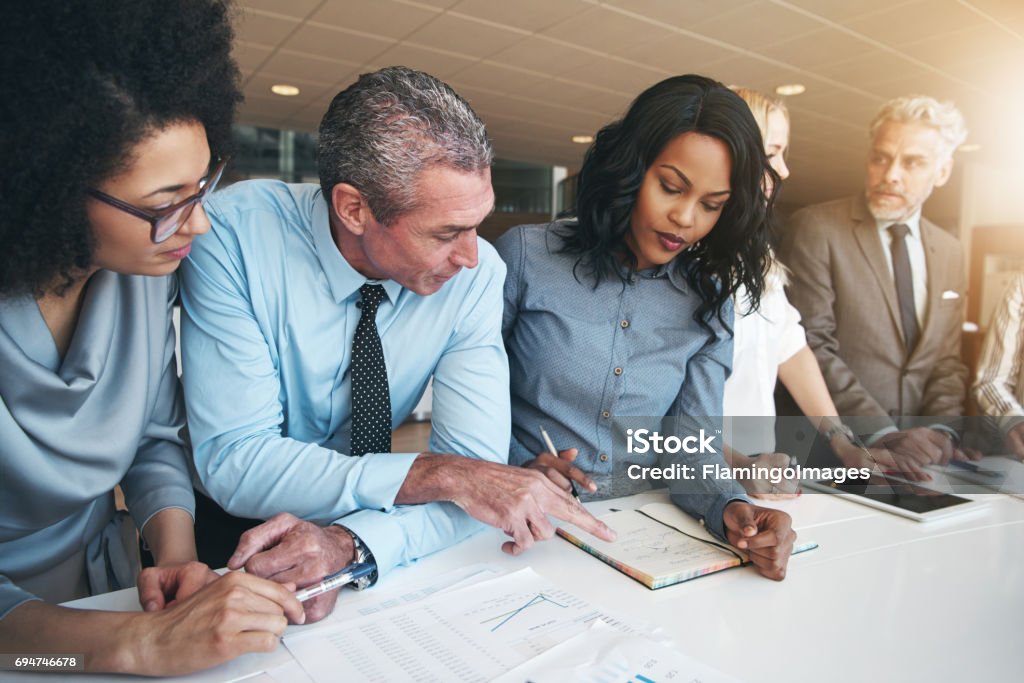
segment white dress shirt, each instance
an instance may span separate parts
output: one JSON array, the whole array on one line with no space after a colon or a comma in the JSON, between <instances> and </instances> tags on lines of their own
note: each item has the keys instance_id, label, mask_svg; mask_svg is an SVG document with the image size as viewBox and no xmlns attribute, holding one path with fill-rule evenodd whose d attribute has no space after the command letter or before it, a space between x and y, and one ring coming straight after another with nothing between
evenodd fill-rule
<instances>
[{"instance_id":1,"label":"white dress shirt","mask_svg":"<svg viewBox=\"0 0 1024 683\"><path fill-rule=\"evenodd\" d=\"M905 221L876 220L881 243L886 257L886 264L890 274L893 274L891 243L892 237L888 230L890 226L901 223L907 226L910 231L905 238L911 265L915 310L919 326L923 327L927 310L927 268L923 242L921 236L920 220L921 214L920 210Z\"/></svg>"}]
</instances>

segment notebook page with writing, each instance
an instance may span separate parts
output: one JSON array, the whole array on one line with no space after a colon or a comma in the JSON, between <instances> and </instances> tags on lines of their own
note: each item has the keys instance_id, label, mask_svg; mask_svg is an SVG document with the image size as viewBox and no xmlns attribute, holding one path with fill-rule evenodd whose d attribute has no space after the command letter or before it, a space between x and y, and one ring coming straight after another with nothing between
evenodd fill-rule
<instances>
[{"instance_id":1,"label":"notebook page with writing","mask_svg":"<svg viewBox=\"0 0 1024 683\"><path fill-rule=\"evenodd\" d=\"M743 552L716 539L698 522L674 505L663 503L652 503L635 510L625 510L611 513L600 518L617 532L618 540L612 543L604 542L570 525L556 530L560 536L651 589L664 587L748 563L749 559ZM817 544L805 542L794 548L794 553L814 548Z\"/></svg>"}]
</instances>

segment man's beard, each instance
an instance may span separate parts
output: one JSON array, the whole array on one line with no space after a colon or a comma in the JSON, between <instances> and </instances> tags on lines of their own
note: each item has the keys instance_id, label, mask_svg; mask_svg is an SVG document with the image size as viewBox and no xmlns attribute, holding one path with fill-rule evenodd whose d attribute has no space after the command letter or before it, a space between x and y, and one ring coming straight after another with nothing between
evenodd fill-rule
<instances>
[{"instance_id":1,"label":"man's beard","mask_svg":"<svg viewBox=\"0 0 1024 683\"><path fill-rule=\"evenodd\" d=\"M871 196L871 190L865 191L865 199L870 214L878 221L899 221L907 218L914 213L907 205L906 198L902 195L898 195L904 202L899 206L888 206L882 203L877 203L872 200Z\"/></svg>"}]
</instances>

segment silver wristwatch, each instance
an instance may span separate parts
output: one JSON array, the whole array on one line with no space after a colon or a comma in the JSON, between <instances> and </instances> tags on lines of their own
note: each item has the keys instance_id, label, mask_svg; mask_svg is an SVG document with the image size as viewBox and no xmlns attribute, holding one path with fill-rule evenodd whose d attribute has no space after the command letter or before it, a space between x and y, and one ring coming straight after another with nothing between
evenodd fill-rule
<instances>
[{"instance_id":1,"label":"silver wristwatch","mask_svg":"<svg viewBox=\"0 0 1024 683\"><path fill-rule=\"evenodd\" d=\"M832 440L838 435L844 435L850 443L856 445L856 438L851 428L843 423L839 422L831 427L825 434L826 441L831 444Z\"/></svg>"},{"instance_id":2,"label":"silver wristwatch","mask_svg":"<svg viewBox=\"0 0 1024 683\"><path fill-rule=\"evenodd\" d=\"M378 580L378 574L375 559L369 549L361 539L354 533L346 527L342 527L352 538L354 546L354 557L353 561L356 563L365 563L373 566L374 570L370 575L357 579L350 584L355 590L362 590L371 586Z\"/></svg>"}]
</instances>

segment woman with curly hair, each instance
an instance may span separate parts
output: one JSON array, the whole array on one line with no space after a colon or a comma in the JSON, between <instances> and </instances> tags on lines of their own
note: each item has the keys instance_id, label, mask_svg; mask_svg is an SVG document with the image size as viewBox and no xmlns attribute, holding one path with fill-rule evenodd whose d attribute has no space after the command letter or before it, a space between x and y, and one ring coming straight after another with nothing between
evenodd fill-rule
<instances>
[{"instance_id":1,"label":"woman with curly hair","mask_svg":"<svg viewBox=\"0 0 1024 683\"><path fill-rule=\"evenodd\" d=\"M0 178L0 440L0 649L9 653L82 653L86 670L167 675L208 667L244 652L273 649L289 618L302 620L302 608L287 587L239 573L223 579L197 562L192 521L194 502L183 440L184 414L176 372L171 307L177 293L173 273L188 253L192 240L210 228L201 203L221 177L238 93L238 72L230 56L232 33L226 4L217 0L43 1L8 12L3 23L0 77L6 97L0 116L0 141L5 168ZM137 575L142 614L67 609L52 604L136 584L139 529L157 565ZM121 484L130 514L115 510L114 487Z\"/></svg>"},{"instance_id":2,"label":"woman with curly hair","mask_svg":"<svg viewBox=\"0 0 1024 683\"><path fill-rule=\"evenodd\" d=\"M760 133L744 102L724 85L698 75L668 78L639 95L623 118L600 130L580 169L576 209L571 219L544 225L515 227L496 242L507 267L503 332L510 359L513 433L509 461L541 470L567 490L575 480L593 497L614 497L652 488L651 480L631 477L628 472L656 464L656 458L622 452L623 436L616 433L615 417L679 418L722 415L723 387L732 360L732 296L743 285L755 307L762 289L767 262L772 199L763 192L764 173L775 174L765 163ZM690 487L673 488L673 500L691 514L702 519L710 531L749 552L762 575L782 579L795 536L787 514L751 505L736 482L698 478ZM545 425L558 445L579 447L560 454L546 453L537 426ZM717 453L704 453L685 460L690 466L725 464Z\"/></svg>"}]
</instances>

